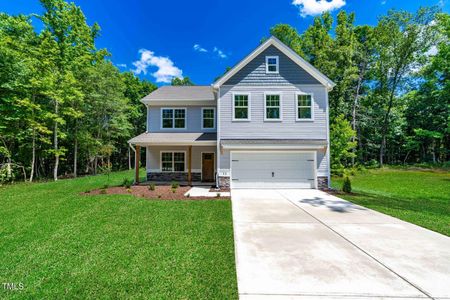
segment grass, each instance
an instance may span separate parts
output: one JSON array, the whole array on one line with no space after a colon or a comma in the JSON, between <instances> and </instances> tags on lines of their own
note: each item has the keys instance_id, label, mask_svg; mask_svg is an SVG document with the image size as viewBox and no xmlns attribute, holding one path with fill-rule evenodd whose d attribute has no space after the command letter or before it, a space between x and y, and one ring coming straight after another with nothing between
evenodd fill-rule
<instances>
[{"instance_id":1,"label":"grass","mask_svg":"<svg viewBox=\"0 0 450 300\"><path fill-rule=\"evenodd\" d=\"M339 195L341 197L353 202L404 220L441 233L450 236L450 172L431 170L415 170L384 168L358 173L352 177L352 186L354 194ZM342 185L342 178L333 178L333 187L341 189Z\"/></svg>"},{"instance_id":2,"label":"grass","mask_svg":"<svg viewBox=\"0 0 450 300\"><path fill-rule=\"evenodd\" d=\"M231 208L230 201L151 201L128 195L108 195L84 196L79 194L91 189L100 188L106 184L119 185L125 177L132 178L132 172L119 172L111 174L109 183L106 176L94 176L55 182L16 185L0 187L0 298L27 299L69 298L94 299L124 298L193 299L237 299L237 287L235 269ZM9 291L3 288L3 283L23 283L23 290Z\"/></svg>"}]
</instances>

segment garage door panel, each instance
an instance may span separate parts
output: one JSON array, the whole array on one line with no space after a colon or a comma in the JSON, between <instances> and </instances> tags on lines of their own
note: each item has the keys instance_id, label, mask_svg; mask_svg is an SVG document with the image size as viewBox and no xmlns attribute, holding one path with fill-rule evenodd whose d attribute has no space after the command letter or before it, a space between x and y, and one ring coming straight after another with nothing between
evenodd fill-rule
<instances>
[{"instance_id":1,"label":"garage door panel","mask_svg":"<svg viewBox=\"0 0 450 300\"><path fill-rule=\"evenodd\" d=\"M232 174L232 188L250 188L255 187L259 188L263 187L272 188L314 188L314 183L315 165L314 160L315 154L308 152L258 152L232 152L231 172Z\"/></svg>"}]
</instances>

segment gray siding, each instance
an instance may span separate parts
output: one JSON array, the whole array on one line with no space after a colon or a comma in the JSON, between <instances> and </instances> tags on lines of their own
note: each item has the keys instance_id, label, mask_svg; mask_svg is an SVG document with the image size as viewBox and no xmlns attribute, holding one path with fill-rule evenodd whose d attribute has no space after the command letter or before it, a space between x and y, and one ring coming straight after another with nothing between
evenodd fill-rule
<instances>
[{"instance_id":1,"label":"gray siding","mask_svg":"<svg viewBox=\"0 0 450 300\"><path fill-rule=\"evenodd\" d=\"M321 86L291 86L266 87L262 86L222 86L220 89L220 98L219 102L220 108L220 139L323 139L327 139L327 133L326 98L327 92L325 87ZM282 121L277 122L271 121L264 121L264 92L281 92L282 102ZM251 121L232 121L232 94L240 92L250 93L250 111ZM296 121L296 92L313 93L314 103L314 107L313 111L314 117L314 121Z\"/></svg>"},{"instance_id":2,"label":"gray siding","mask_svg":"<svg viewBox=\"0 0 450 300\"><path fill-rule=\"evenodd\" d=\"M179 106L175 106L178 108L187 108L187 124L186 129L161 129L161 107L152 107L154 106L148 108L147 115L147 130L150 132L216 132L217 124L217 111L216 109L215 125L216 129L202 129L202 117L201 113L202 109L202 106L189 106L185 107ZM209 106L205 106L205 108L213 108ZM169 106L163 106L166 107L171 107Z\"/></svg>"},{"instance_id":3,"label":"gray siding","mask_svg":"<svg viewBox=\"0 0 450 300\"><path fill-rule=\"evenodd\" d=\"M187 156L188 146L148 146L146 149L146 166L147 172L160 172L160 151L185 151ZM216 153L216 146L193 146L192 149L192 172L201 172L201 152L211 152ZM187 159L185 165L187 170Z\"/></svg>"},{"instance_id":4,"label":"gray siding","mask_svg":"<svg viewBox=\"0 0 450 300\"><path fill-rule=\"evenodd\" d=\"M224 85L278 85L301 84L320 84L318 81L274 46L270 46L260 54L240 70L232 77L226 81ZM279 74L266 74L265 57L268 56L279 56Z\"/></svg>"}]
</instances>

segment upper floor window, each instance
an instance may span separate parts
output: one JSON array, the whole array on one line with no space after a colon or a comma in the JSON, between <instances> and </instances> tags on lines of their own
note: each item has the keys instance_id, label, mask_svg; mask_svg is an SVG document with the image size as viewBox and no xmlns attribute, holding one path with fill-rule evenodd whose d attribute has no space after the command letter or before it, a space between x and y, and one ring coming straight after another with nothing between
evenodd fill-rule
<instances>
[{"instance_id":1,"label":"upper floor window","mask_svg":"<svg viewBox=\"0 0 450 300\"><path fill-rule=\"evenodd\" d=\"M164 108L162 109L161 110L161 116L162 128L167 129L173 128L178 129L185 129L186 127L186 109L184 108Z\"/></svg>"},{"instance_id":2,"label":"upper floor window","mask_svg":"<svg viewBox=\"0 0 450 300\"><path fill-rule=\"evenodd\" d=\"M233 97L233 120L250 120L249 108L250 102L249 94L234 94Z\"/></svg>"},{"instance_id":3,"label":"upper floor window","mask_svg":"<svg viewBox=\"0 0 450 300\"><path fill-rule=\"evenodd\" d=\"M214 129L215 127L215 109L213 108L202 108L202 129Z\"/></svg>"},{"instance_id":4,"label":"upper floor window","mask_svg":"<svg viewBox=\"0 0 450 300\"><path fill-rule=\"evenodd\" d=\"M271 121L281 120L281 96L280 94L272 93L265 93L265 104L264 102L265 110L265 115L264 119L267 120L273 120Z\"/></svg>"},{"instance_id":5,"label":"upper floor window","mask_svg":"<svg viewBox=\"0 0 450 300\"><path fill-rule=\"evenodd\" d=\"M279 57L277 56L266 56L266 73L279 73Z\"/></svg>"},{"instance_id":6,"label":"upper floor window","mask_svg":"<svg viewBox=\"0 0 450 300\"><path fill-rule=\"evenodd\" d=\"M311 94L297 94L297 104L296 102L297 110L297 120L312 120L313 118L313 99Z\"/></svg>"}]
</instances>

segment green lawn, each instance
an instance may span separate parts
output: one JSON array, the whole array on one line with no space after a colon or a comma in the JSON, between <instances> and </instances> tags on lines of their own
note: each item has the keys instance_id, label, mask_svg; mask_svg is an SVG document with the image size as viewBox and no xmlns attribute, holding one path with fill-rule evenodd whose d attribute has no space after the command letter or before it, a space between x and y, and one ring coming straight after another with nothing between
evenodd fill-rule
<instances>
[{"instance_id":1,"label":"green lawn","mask_svg":"<svg viewBox=\"0 0 450 300\"><path fill-rule=\"evenodd\" d=\"M232 222L230 201L217 200L205 201L151 201L126 195L111 195L83 196L78 193L101 187L107 182L106 176L93 176L76 179L34 184L18 184L0 188L0 298L25 298L29 299L82 298L100 299L116 298L201 299L237 299L237 287L235 270ZM130 171L111 174L111 184L119 184L124 177L133 178ZM2 284L7 282L25 285L21 291L6 291Z\"/></svg>"},{"instance_id":2,"label":"green lawn","mask_svg":"<svg viewBox=\"0 0 450 300\"><path fill-rule=\"evenodd\" d=\"M359 173L352 177L352 184L354 195L341 195L339 196L353 202L427 228L441 233L450 236L450 173L442 171L427 171L415 170L393 169L385 168ZM341 189L342 185L342 178L333 178L333 187Z\"/></svg>"}]
</instances>

